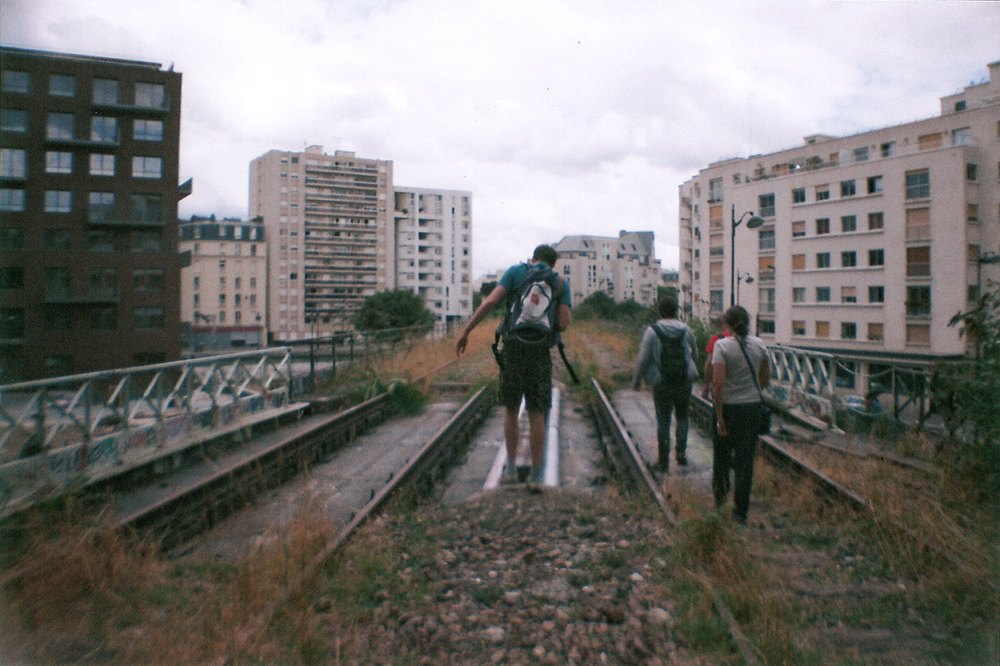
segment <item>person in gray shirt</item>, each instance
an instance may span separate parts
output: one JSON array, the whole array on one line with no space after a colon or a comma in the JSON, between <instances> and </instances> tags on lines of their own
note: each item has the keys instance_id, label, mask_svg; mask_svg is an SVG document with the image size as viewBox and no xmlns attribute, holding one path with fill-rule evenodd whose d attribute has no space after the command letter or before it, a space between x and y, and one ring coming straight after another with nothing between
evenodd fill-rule
<instances>
[{"instance_id":1,"label":"person in gray shirt","mask_svg":"<svg viewBox=\"0 0 1000 666\"><path fill-rule=\"evenodd\" d=\"M730 336L717 340L712 353L712 386L716 419L716 434L713 458L713 488L717 509L724 505L730 488L730 468L734 469L734 517L739 524L746 524L753 473L754 458L758 436L757 430L762 399L757 383L762 389L768 387L770 371L766 345L757 337L749 334L749 314L742 306L733 306L724 314L723 325Z\"/></svg>"},{"instance_id":2,"label":"person in gray shirt","mask_svg":"<svg viewBox=\"0 0 1000 666\"><path fill-rule=\"evenodd\" d=\"M688 413L692 384L698 374L695 362L697 351L695 337L690 327L677 319L678 303L673 297L667 296L658 301L658 309L661 319L645 329L642 339L632 382L633 388L638 389L642 380L653 387L653 398L657 421L658 460L656 466L657 471L666 473L669 469L670 435L671 413L675 418L676 460L679 465L687 465L686 451L689 426Z\"/></svg>"}]
</instances>

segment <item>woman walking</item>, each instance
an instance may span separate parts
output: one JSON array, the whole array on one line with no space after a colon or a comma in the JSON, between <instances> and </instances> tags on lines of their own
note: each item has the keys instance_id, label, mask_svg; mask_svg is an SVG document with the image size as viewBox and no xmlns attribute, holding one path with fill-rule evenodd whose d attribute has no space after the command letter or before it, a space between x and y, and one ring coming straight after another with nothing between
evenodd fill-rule
<instances>
[{"instance_id":1,"label":"woman walking","mask_svg":"<svg viewBox=\"0 0 1000 666\"><path fill-rule=\"evenodd\" d=\"M761 389L768 386L770 371L766 346L758 337L749 335L749 314L742 306L733 306L724 314L723 325L728 336L717 340L711 357L712 369L711 377L716 417L716 433L713 460L713 488L717 509L725 504L730 488L730 467L735 471L734 500L734 519L741 524L746 524L753 473L753 466L763 404Z\"/></svg>"}]
</instances>

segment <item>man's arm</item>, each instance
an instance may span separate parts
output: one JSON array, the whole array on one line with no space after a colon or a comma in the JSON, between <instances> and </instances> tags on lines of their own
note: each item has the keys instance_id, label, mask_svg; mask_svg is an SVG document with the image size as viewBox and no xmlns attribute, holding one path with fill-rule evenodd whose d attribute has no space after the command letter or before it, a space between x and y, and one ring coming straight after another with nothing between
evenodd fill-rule
<instances>
[{"instance_id":1,"label":"man's arm","mask_svg":"<svg viewBox=\"0 0 1000 666\"><path fill-rule=\"evenodd\" d=\"M502 286L498 284L482 302L463 329L456 343L456 353L459 357L464 353L467 345L469 334L505 296L508 291Z\"/></svg>"},{"instance_id":2,"label":"man's arm","mask_svg":"<svg viewBox=\"0 0 1000 666\"><path fill-rule=\"evenodd\" d=\"M560 303L557 310L556 323L557 332L561 332L567 330L571 324L572 318L570 307L564 303Z\"/></svg>"}]
</instances>

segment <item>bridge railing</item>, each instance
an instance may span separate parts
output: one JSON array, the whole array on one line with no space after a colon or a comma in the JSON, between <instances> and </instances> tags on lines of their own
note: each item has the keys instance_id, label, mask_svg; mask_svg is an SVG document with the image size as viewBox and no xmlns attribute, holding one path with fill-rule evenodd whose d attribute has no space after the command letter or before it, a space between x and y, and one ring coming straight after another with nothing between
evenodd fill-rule
<instances>
[{"instance_id":1,"label":"bridge railing","mask_svg":"<svg viewBox=\"0 0 1000 666\"><path fill-rule=\"evenodd\" d=\"M80 442L89 444L112 433L128 438L137 430L147 430L152 426L167 430L170 437L177 437L197 429L212 428L240 413L261 411L290 404L291 396L291 360L289 348L276 347L264 349L10 384L0 386L0 463L49 451Z\"/></svg>"}]
</instances>

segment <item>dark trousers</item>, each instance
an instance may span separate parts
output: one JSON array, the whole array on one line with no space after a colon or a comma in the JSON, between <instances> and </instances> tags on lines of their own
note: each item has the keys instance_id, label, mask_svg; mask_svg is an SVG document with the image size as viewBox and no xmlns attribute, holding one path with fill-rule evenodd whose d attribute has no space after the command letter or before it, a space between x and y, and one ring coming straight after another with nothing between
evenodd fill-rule
<instances>
[{"instance_id":1,"label":"dark trousers","mask_svg":"<svg viewBox=\"0 0 1000 666\"><path fill-rule=\"evenodd\" d=\"M719 437L717 433L714 438L713 467L713 489L717 506L724 504L730 489L730 469L734 471L735 481L734 492L735 516L745 521L747 515L752 484L754 459L758 437L756 430L759 411L759 403L723 405L723 416L728 433L728 437Z\"/></svg>"},{"instance_id":2,"label":"dark trousers","mask_svg":"<svg viewBox=\"0 0 1000 666\"><path fill-rule=\"evenodd\" d=\"M689 427L688 410L691 394L691 382L674 382L662 381L653 387L653 399L657 421L658 465L664 468L669 465L671 412L676 420L675 434L676 444L676 455L680 458L685 457Z\"/></svg>"}]
</instances>

